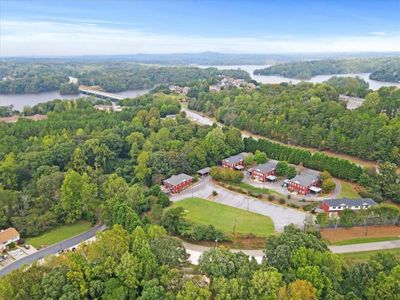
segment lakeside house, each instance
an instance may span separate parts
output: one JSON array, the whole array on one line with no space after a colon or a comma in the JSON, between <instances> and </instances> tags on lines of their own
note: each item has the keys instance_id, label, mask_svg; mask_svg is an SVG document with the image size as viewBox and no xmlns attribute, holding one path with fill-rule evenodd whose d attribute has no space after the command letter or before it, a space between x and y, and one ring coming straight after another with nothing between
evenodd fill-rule
<instances>
[{"instance_id":1,"label":"lakeside house","mask_svg":"<svg viewBox=\"0 0 400 300\"><path fill-rule=\"evenodd\" d=\"M234 169L232 170L240 170L244 169L244 159L246 155L246 153L241 153L224 159L222 161L222 167Z\"/></svg>"},{"instance_id":2,"label":"lakeside house","mask_svg":"<svg viewBox=\"0 0 400 300\"><path fill-rule=\"evenodd\" d=\"M172 193L177 193L188 187L192 184L193 180L193 177L183 173L180 174L171 176L170 178L164 180L163 183L164 187Z\"/></svg>"},{"instance_id":3,"label":"lakeside house","mask_svg":"<svg viewBox=\"0 0 400 300\"><path fill-rule=\"evenodd\" d=\"M319 187L320 183L320 173L309 169L305 169L302 173L297 175L293 178L287 181L288 189L291 192L296 192L299 194L306 195L311 192L315 193L319 193L323 190Z\"/></svg>"},{"instance_id":4,"label":"lakeside house","mask_svg":"<svg viewBox=\"0 0 400 300\"><path fill-rule=\"evenodd\" d=\"M246 88L252 90L256 88L255 84L251 82L247 82L246 80L242 79L237 79L228 77L224 77L218 83L209 86L209 91L216 92L218 92L224 89L237 88Z\"/></svg>"},{"instance_id":5,"label":"lakeside house","mask_svg":"<svg viewBox=\"0 0 400 300\"><path fill-rule=\"evenodd\" d=\"M337 215L342 211L346 209L354 210L358 210L367 209L373 206L377 205L377 204L373 199L367 198L350 199L346 198L341 198L343 199L331 199L325 200L323 201L321 206L323 210L331 216Z\"/></svg>"},{"instance_id":6,"label":"lakeside house","mask_svg":"<svg viewBox=\"0 0 400 300\"><path fill-rule=\"evenodd\" d=\"M8 246L12 243L16 243L20 239L20 235L16 229L12 227L9 228L4 230L1 230L0 233L0 253L7 249Z\"/></svg>"},{"instance_id":7,"label":"lakeside house","mask_svg":"<svg viewBox=\"0 0 400 300\"><path fill-rule=\"evenodd\" d=\"M261 164L249 169L250 176L254 179L262 182L269 181L274 181L277 179L276 174L276 167L278 163L278 161L270 159L269 161L263 164Z\"/></svg>"},{"instance_id":8,"label":"lakeside house","mask_svg":"<svg viewBox=\"0 0 400 300\"><path fill-rule=\"evenodd\" d=\"M174 93L185 95L187 95L190 89L191 88L184 86L186 87L183 87L175 85L171 85L170 87L169 85L169 90Z\"/></svg>"},{"instance_id":9,"label":"lakeside house","mask_svg":"<svg viewBox=\"0 0 400 300\"><path fill-rule=\"evenodd\" d=\"M120 106L118 105L110 105L98 104L100 105L95 105L94 107L96 110L109 112L110 111L120 112L124 109Z\"/></svg>"}]
</instances>

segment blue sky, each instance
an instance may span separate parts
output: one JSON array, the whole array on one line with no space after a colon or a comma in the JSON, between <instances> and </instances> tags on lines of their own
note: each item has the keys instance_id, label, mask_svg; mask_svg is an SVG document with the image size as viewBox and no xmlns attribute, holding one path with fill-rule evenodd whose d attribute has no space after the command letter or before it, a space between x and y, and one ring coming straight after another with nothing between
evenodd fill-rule
<instances>
[{"instance_id":1,"label":"blue sky","mask_svg":"<svg viewBox=\"0 0 400 300\"><path fill-rule=\"evenodd\" d=\"M54 55L110 54L164 53L214 51L234 53L329 52L346 51L400 51L400 0L393 1L389 0L305 1L203 1L177 0L173 1L73 0L64 1L52 0L0 0L0 43L0 56L37 55L41 56Z\"/></svg>"}]
</instances>

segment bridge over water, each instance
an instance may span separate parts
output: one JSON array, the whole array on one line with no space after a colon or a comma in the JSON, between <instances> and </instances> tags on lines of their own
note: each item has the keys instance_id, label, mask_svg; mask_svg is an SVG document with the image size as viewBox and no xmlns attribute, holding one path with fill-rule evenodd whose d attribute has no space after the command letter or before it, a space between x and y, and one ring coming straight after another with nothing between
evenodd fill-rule
<instances>
[{"instance_id":1,"label":"bridge over water","mask_svg":"<svg viewBox=\"0 0 400 300\"><path fill-rule=\"evenodd\" d=\"M119 95L111 93L100 91L83 87L79 87L79 91L83 94L98 97L98 98L109 99L113 101L116 101L125 99L126 97Z\"/></svg>"}]
</instances>

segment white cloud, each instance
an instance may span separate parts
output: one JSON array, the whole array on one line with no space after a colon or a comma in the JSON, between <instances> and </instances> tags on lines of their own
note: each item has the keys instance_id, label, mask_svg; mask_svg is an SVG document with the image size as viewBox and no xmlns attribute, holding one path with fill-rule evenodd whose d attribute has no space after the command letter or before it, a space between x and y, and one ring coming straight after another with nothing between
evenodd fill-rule
<instances>
[{"instance_id":1,"label":"white cloud","mask_svg":"<svg viewBox=\"0 0 400 300\"><path fill-rule=\"evenodd\" d=\"M1 35L0 40L0 56L42 56L77 55L116 54L152 53L168 53L214 51L230 53L253 53L308 52L400 51L400 35L369 34L364 36L342 37L299 38L290 35L280 36L266 34L257 38L250 37L220 38L196 36L160 35L149 32L131 29L123 29L116 27L112 27L106 22L95 23L90 20L80 22L66 21L62 22L44 21L0 20Z\"/></svg>"}]
</instances>

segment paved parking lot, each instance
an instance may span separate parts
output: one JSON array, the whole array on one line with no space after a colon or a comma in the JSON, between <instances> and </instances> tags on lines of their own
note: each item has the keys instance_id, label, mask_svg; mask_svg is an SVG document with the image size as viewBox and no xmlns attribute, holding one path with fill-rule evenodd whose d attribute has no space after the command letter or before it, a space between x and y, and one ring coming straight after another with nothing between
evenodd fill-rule
<instances>
[{"instance_id":1,"label":"paved parking lot","mask_svg":"<svg viewBox=\"0 0 400 300\"><path fill-rule=\"evenodd\" d=\"M6 258L0 262L0 269L18 260L36 252L38 251L33 247L31 245L28 250L25 247L21 246L17 246L15 249L11 250L5 252Z\"/></svg>"},{"instance_id":2,"label":"paved parking lot","mask_svg":"<svg viewBox=\"0 0 400 300\"><path fill-rule=\"evenodd\" d=\"M323 196L310 193L306 195L299 195L293 192L289 192L286 187L282 187L283 181L284 180L280 180L275 182L267 182L263 183L252 179L246 170L244 176L243 182L247 183L255 187L269 189L277 192L284 195L290 195L294 198L300 200L305 199L308 201L321 201L327 199L337 198L340 193L341 189L341 185L338 180L334 179L336 185L335 189L332 193Z\"/></svg>"},{"instance_id":3,"label":"paved parking lot","mask_svg":"<svg viewBox=\"0 0 400 300\"><path fill-rule=\"evenodd\" d=\"M299 227L303 227L305 217L306 213L297 210L267 202L228 190L212 183L209 178L205 178L201 182L177 195L171 196L171 201L177 201L185 199L189 197L197 197L205 199L209 199L213 191L217 191L218 195L210 200L227 205L263 215L270 217L274 223L276 231L283 231L284 227L292 223Z\"/></svg>"}]
</instances>

